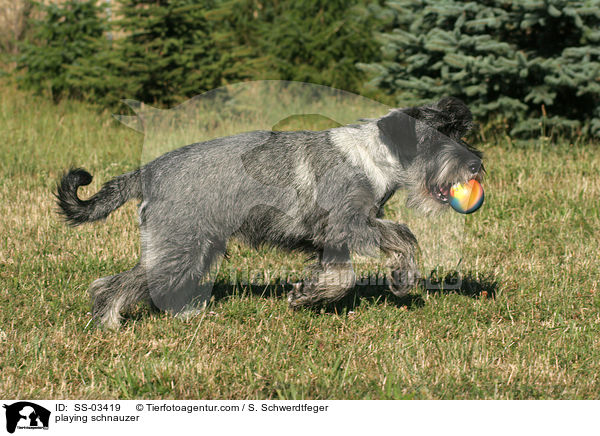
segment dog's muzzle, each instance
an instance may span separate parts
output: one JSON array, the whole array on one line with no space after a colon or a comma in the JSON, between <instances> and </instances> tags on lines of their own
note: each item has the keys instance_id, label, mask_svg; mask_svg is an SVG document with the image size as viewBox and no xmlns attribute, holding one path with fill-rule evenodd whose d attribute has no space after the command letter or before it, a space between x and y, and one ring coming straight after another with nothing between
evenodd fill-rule
<instances>
[{"instance_id":1,"label":"dog's muzzle","mask_svg":"<svg viewBox=\"0 0 600 436\"><path fill-rule=\"evenodd\" d=\"M451 185L452 184L446 184L444 185L435 185L431 187L430 192L431 190L431 195L438 201L442 203L448 203L449 199L449 193Z\"/></svg>"}]
</instances>

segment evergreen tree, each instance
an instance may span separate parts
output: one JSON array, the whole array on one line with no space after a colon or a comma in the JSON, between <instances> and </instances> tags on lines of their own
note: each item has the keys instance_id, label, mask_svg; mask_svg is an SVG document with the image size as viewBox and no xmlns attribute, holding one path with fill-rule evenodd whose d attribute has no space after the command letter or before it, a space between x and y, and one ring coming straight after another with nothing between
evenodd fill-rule
<instances>
[{"instance_id":1,"label":"evergreen tree","mask_svg":"<svg viewBox=\"0 0 600 436\"><path fill-rule=\"evenodd\" d=\"M512 135L530 135L540 134L540 126L565 131L569 130L600 135L600 1L532 0L511 1L493 0L474 2L455 0L398 0L389 2L385 12L395 14L394 30L379 36L383 58L382 62L360 65L375 76L372 83L389 93L397 96L398 104L420 103L448 95L456 96L468 102L478 120L497 121L512 127Z\"/></svg>"},{"instance_id":2,"label":"evergreen tree","mask_svg":"<svg viewBox=\"0 0 600 436\"><path fill-rule=\"evenodd\" d=\"M223 53L227 58L225 74L233 81L246 78L292 80L322 84L356 92L360 90L365 79L364 73L356 68L356 62L372 62L378 59L377 46L372 34L376 23L374 16L368 13L368 0L286 0L267 2L255 0L229 0L220 4L220 7L209 13L209 17L221 23L216 36Z\"/></svg>"},{"instance_id":3,"label":"evergreen tree","mask_svg":"<svg viewBox=\"0 0 600 436\"><path fill-rule=\"evenodd\" d=\"M83 59L93 57L97 50L95 41L102 36L106 28L106 24L95 1L69 0L61 4L51 4L45 5L39 2L34 4L42 18L33 21L30 26L35 30L31 38L22 45L20 55L17 59L18 82L21 87L33 90L38 93L49 92L55 101L65 96L79 96L78 90L70 86L69 81L70 77L69 66L76 64Z\"/></svg>"},{"instance_id":4,"label":"evergreen tree","mask_svg":"<svg viewBox=\"0 0 600 436\"><path fill-rule=\"evenodd\" d=\"M117 8L120 18L112 23L112 28L117 36L114 40L105 39L97 41L98 47L96 56L88 59L71 68L71 86L81 89L87 97L104 105L111 105L124 98L134 98L144 102L170 105L219 86L221 82L220 57L215 43L211 35L212 29L205 17L206 9L215 6L211 1L198 2L194 0L122 0Z\"/></svg>"},{"instance_id":5,"label":"evergreen tree","mask_svg":"<svg viewBox=\"0 0 600 436\"><path fill-rule=\"evenodd\" d=\"M57 97L65 94L86 98L104 107L118 104L121 99L130 98L156 104L172 105L185 99L225 84L248 80L275 79L304 81L332 86L356 92L361 91L366 75L356 67L356 62L372 62L378 59L377 46L372 36L376 18L366 10L375 6L366 3L373 0L283 0L268 2L247 0L112 0L115 20L108 22L104 12L91 1L67 0L67 7L50 6L58 12L44 16L42 26L46 30L38 35L37 51L23 63L24 83L43 88L48 77L53 79L52 91ZM55 49L47 60L44 51L49 47ZM36 68L52 60L52 68ZM85 16L70 11L85 10Z\"/></svg>"}]
</instances>

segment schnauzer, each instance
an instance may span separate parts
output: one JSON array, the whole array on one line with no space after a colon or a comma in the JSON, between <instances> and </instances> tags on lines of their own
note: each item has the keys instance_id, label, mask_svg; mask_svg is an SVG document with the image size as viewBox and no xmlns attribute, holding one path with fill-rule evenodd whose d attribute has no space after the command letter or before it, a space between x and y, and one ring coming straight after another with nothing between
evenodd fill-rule
<instances>
[{"instance_id":1,"label":"schnauzer","mask_svg":"<svg viewBox=\"0 0 600 436\"><path fill-rule=\"evenodd\" d=\"M482 154L461 139L472 128L472 114L462 101L446 97L434 104L393 110L383 117L321 131L299 131L293 132L255 131L189 145L167 153L136 170L119 176L104 184L100 191L85 201L77 196L78 187L89 184L93 177L83 169L73 169L64 175L57 188L58 205L67 222L72 225L103 219L130 199L140 199L139 216L142 248L140 262L130 270L94 281L89 290L93 303L93 317L106 327L118 327L121 311L141 300L148 300L177 312L184 309L195 288L225 251L228 239L235 237L255 247L267 244L290 250L300 250L318 258L311 278L294 286L287 296L292 308L319 305L339 300L353 288L356 280L350 260L351 253L372 255L380 249L389 256L390 290L402 296L416 284L419 272L413 255L418 241L406 225L382 219L384 203L399 189L407 191L407 206L431 214L447 209L450 185L483 176Z\"/></svg>"}]
</instances>

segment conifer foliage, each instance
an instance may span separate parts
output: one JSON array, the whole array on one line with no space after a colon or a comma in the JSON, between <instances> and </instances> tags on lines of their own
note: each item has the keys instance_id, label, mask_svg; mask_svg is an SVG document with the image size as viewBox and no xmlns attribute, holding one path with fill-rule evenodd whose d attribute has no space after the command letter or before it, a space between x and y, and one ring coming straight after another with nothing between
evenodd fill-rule
<instances>
[{"instance_id":1,"label":"conifer foliage","mask_svg":"<svg viewBox=\"0 0 600 436\"><path fill-rule=\"evenodd\" d=\"M69 66L77 63L83 59L94 57L96 53L96 40L102 36L106 29L106 23L101 17L101 12L95 1L86 1L68 0L61 5L53 4L33 3L43 15L43 18L35 20L30 25L35 30L32 40L24 43L17 64L18 69L26 73L19 76L19 83L22 87L32 89L38 92L48 92L55 101L66 95L71 96L79 96L79 91L71 86L70 79Z\"/></svg>"},{"instance_id":2,"label":"conifer foliage","mask_svg":"<svg viewBox=\"0 0 600 436\"><path fill-rule=\"evenodd\" d=\"M221 76L218 49L212 37L211 24L205 18L206 9L215 6L211 1L179 0L120 0L112 3L115 19L109 20L105 10L98 6L96 0L68 0L62 4L46 6L39 4L44 17L37 23L38 31L32 42L27 43L17 63L23 73L20 78L21 86L41 92L50 89L55 100L68 96L82 97L103 106L115 106L121 99L132 98L151 103L170 104L220 86Z\"/></svg>"},{"instance_id":3,"label":"conifer foliage","mask_svg":"<svg viewBox=\"0 0 600 436\"><path fill-rule=\"evenodd\" d=\"M243 77L267 79L293 80L321 84L356 92L360 90L366 78L365 74L356 68L356 63L374 61L378 53L377 44L373 37L373 30L377 24L374 16L368 14L369 0L290 0L274 1L252 0L227 0L209 14L213 19L221 21L222 25L216 29L220 41L231 45L222 51L224 55L231 53L229 71Z\"/></svg>"},{"instance_id":4,"label":"conifer foliage","mask_svg":"<svg viewBox=\"0 0 600 436\"><path fill-rule=\"evenodd\" d=\"M356 67L356 62L373 62L378 54L377 44L372 36L375 18L365 11L370 0L284 0L276 1L244 0L111 0L113 20L109 20L104 10L96 7L96 0L67 0L63 4L55 5L39 24L42 31L19 62L24 78L21 84L42 92L48 77L53 77L53 93L56 99L65 96L80 96L103 106L113 106L126 97L150 103L172 105L185 99L220 86L245 80L275 79L304 81L337 87L356 92L362 88L366 75ZM38 68L50 62L53 68ZM56 33L68 33L65 37Z\"/></svg>"},{"instance_id":5,"label":"conifer foliage","mask_svg":"<svg viewBox=\"0 0 600 436\"><path fill-rule=\"evenodd\" d=\"M189 97L214 88L220 85L219 56L215 43L211 36L211 28L205 17L206 10L212 6L211 1L179 0L122 0L116 9L119 18L110 23L116 37L99 39L96 56L88 58L71 68L72 86L83 90L87 97L102 104L111 105L120 99L133 97L145 102L160 102L164 104L173 104L185 97Z\"/></svg>"},{"instance_id":6,"label":"conifer foliage","mask_svg":"<svg viewBox=\"0 0 600 436\"><path fill-rule=\"evenodd\" d=\"M587 133L600 136L600 0L576 1L554 0L487 0L480 2L453 0L395 0L387 3L386 12L396 14L393 30L379 36L383 54L383 62L360 65L362 69L372 72L374 85L397 97L398 103L409 104L433 100L445 95L451 95L464 99L480 121L498 121L511 127L513 135L533 136L547 130Z\"/></svg>"}]
</instances>

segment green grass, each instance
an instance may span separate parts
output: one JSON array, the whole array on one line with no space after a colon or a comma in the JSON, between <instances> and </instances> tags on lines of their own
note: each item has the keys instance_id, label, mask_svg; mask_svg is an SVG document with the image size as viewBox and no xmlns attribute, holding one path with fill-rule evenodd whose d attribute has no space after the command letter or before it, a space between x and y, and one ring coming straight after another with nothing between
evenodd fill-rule
<instances>
[{"instance_id":1,"label":"green grass","mask_svg":"<svg viewBox=\"0 0 600 436\"><path fill-rule=\"evenodd\" d=\"M138 165L144 137L114 122L109 113L98 113L78 103L66 102L56 106L7 86L3 87L0 109L0 391L5 398L136 398L217 399L221 398L392 399L461 399L600 398L600 271L597 235L600 224L600 156L598 144L541 141L520 147L507 140L483 144L488 172L484 208L466 219L462 266L467 279L459 292L427 292L419 289L402 301L386 294L354 298L334 311L290 311L278 286L221 288L205 313L185 321L139 307L116 332L85 328L90 318L86 288L95 279L134 266L139 248L134 203L115 212L106 222L71 229L57 219L51 192L62 171L72 165L83 165L96 176L82 195L93 193L106 180ZM300 268L302 257L267 249L257 252L232 243L232 256L223 268ZM392 215L399 212L397 199L387 211Z\"/></svg>"}]
</instances>

